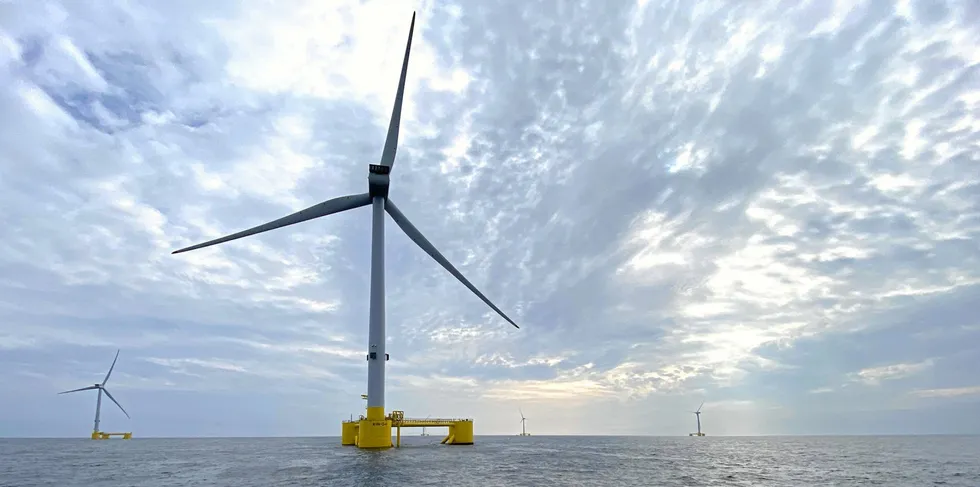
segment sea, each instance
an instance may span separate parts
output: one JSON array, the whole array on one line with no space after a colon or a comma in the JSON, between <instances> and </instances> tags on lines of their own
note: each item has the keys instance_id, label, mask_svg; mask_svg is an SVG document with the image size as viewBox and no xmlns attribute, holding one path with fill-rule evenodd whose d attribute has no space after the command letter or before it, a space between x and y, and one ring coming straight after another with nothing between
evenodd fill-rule
<instances>
[{"instance_id":1,"label":"sea","mask_svg":"<svg viewBox=\"0 0 980 487\"><path fill-rule=\"evenodd\" d=\"M401 448L382 451L365 451L339 445L339 437L283 438L143 439L99 441L84 439L0 439L0 487L67 486L231 486L481 486L867 486L945 486L980 487L980 436L720 437L633 437L517 436L477 437L474 446L440 446L441 436L403 436Z\"/></svg>"}]
</instances>

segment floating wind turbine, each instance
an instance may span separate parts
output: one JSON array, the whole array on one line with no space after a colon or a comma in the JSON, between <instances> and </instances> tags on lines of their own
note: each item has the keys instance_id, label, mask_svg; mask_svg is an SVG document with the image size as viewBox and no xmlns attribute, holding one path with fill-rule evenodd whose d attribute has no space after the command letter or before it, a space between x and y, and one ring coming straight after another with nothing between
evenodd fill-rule
<instances>
[{"instance_id":1,"label":"floating wind turbine","mask_svg":"<svg viewBox=\"0 0 980 487\"><path fill-rule=\"evenodd\" d=\"M703 406L704 402L702 402L698 409L692 413L696 414L697 422L697 433L692 433L688 436L706 436L701 430L700 418L701 410Z\"/></svg>"},{"instance_id":2,"label":"floating wind turbine","mask_svg":"<svg viewBox=\"0 0 980 487\"><path fill-rule=\"evenodd\" d=\"M123 407L114 398L105 387L105 385L109 379L116 363L120 351L118 350L108 372L102 382L87 387L61 392L58 394L64 394L90 390L98 390L97 402L94 423L93 436L91 437L95 438L99 435L100 413L103 392L128 418L130 417Z\"/></svg>"},{"instance_id":3,"label":"floating wind turbine","mask_svg":"<svg viewBox=\"0 0 980 487\"><path fill-rule=\"evenodd\" d=\"M522 426L522 432L519 436L529 436L529 435L526 431L525 424L526 426L526 419L527 419L523 414L522 410L519 407L519 412L521 416L521 418L520 422Z\"/></svg>"},{"instance_id":4,"label":"floating wind turbine","mask_svg":"<svg viewBox=\"0 0 980 487\"><path fill-rule=\"evenodd\" d=\"M368 420L384 420L384 411L386 344L385 335L384 215L385 211L405 234L424 251L512 326L520 327L494 304L451 264L402 212L389 197L389 179L395 160L403 99L415 18L413 14L393 110L379 164L368 164L368 192L344 196L328 200L279 219L230 235L178 250L174 254L207 247L333 214L371 205L372 209L372 228L368 352ZM366 438L366 433L362 430L361 437Z\"/></svg>"}]
</instances>

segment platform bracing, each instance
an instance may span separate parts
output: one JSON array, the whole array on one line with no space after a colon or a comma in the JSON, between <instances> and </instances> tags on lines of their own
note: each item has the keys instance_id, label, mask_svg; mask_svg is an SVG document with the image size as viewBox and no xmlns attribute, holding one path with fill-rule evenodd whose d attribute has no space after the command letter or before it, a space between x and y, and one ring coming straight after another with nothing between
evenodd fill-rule
<instances>
[{"instance_id":1,"label":"platform bracing","mask_svg":"<svg viewBox=\"0 0 980 487\"><path fill-rule=\"evenodd\" d=\"M63 394L89 390L98 390L93 432L90 439L97 440L102 440L109 439L114 436L118 436L124 439L132 439L132 432L116 433L110 433L99 431L102 396L104 394L129 418L128 414L118 401L113 397L105 387L105 385L109 379L119 356L119 351L117 348L117 352L108 372L102 383L97 383L90 386L58 393Z\"/></svg>"},{"instance_id":2,"label":"platform bracing","mask_svg":"<svg viewBox=\"0 0 980 487\"><path fill-rule=\"evenodd\" d=\"M384 245L384 215L386 211L402 231L425 252L515 328L520 328L460 273L410 221L388 196L390 175L395 159L407 71L415 22L415 13L413 13L394 105L382 154L378 164L369 164L368 192L331 199L279 219L230 235L178 250L174 254L207 247L313 219L370 205L372 209L372 230L368 348L366 357L368 365L367 415L357 422L356 429L346 421L342 423L344 435L356 430L357 440L351 443L363 448L387 448L392 446L391 429L393 425L406 424L403 419L396 419L393 413L385 415L385 363L389 358L386 348ZM472 420L452 420L454 433L445 443L454 444L472 443Z\"/></svg>"}]
</instances>

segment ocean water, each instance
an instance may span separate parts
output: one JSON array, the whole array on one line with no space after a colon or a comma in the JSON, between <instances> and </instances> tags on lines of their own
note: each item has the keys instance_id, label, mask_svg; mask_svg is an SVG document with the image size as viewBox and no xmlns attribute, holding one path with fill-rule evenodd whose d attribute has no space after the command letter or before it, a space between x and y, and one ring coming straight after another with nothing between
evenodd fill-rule
<instances>
[{"instance_id":1,"label":"ocean water","mask_svg":"<svg viewBox=\"0 0 980 487\"><path fill-rule=\"evenodd\" d=\"M980 487L980 436L802 437L478 437L474 446L439 446L440 435L403 437L403 448L377 452L339 446L339 438L134 439L127 441L93 441L85 439L0 439L0 486L284 486L725 486L949 486Z\"/></svg>"}]
</instances>

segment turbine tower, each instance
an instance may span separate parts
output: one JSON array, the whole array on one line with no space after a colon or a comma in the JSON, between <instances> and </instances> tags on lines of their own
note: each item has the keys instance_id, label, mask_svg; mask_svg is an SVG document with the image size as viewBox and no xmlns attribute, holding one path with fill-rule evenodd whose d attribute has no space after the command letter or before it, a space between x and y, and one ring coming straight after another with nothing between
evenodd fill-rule
<instances>
[{"instance_id":1,"label":"turbine tower","mask_svg":"<svg viewBox=\"0 0 980 487\"><path fill-rule=\"evenodd\" d=\"M415 20L413 13L393 110L379 164L368 164L368 192L331 199L276 220L240 232L175 251L174 254L211 246L325 216L370 205L372 209L372 226L368 355L368 380L367 419L360 422L357 445L366 448L385 448L391 446L391 418L385 417L385 361L389 360L386 351L385 328L384 216L385 211L409 238L492 309L514 327L520 327L461 274L411 222L389 197L389 177L395 160L405 84ZM463 437L472 436L458 430L454 436L458 445Z\"/></svg>"},{"instance_id":2,"label":"turbine tower","mask_svg":"<svg viewBox=\"0 0 980 487\"><path fill-rule=\"evenodd\" d=\"M61 392L58 394L64 394L90 390L98 390L98 392L93 431L91 437L93 439L103 439L103 433L99 430L100 420L100 414L102 398L103 393L125 414L127 418L131 418L118 401L117 402L105 387L105 385L109 379L116 363L120 351L117 348L117 352L108 372L102 382L87 387ZM124 434L127 439L132 435L129 433Z\"/></svg>"},{"instance_id":3,"label":"turbine tower","mask_svg":"<svg viewBox=\"0 0 980 487\"><path fill-rule=\"evenodd\" d=\"M526 431L525 424L526 426L526 416L525 418L522 411L519 407L519 410L521 417L522 433L518 436L530 436Z\"/></svg>"},{"instance_id":4,"label":"turbine tower","mask_svg":"<svg viewBox=\"0 0 980 487\"><path fill-rule=\"evenodd\" d=\"M698 409L692 413L696 414L697 422L697 433L692 433L688 436L706 436L701 430L700 418L701 410L703 406L704 402L702 402Z\"/></svg>"}]
</instances>

